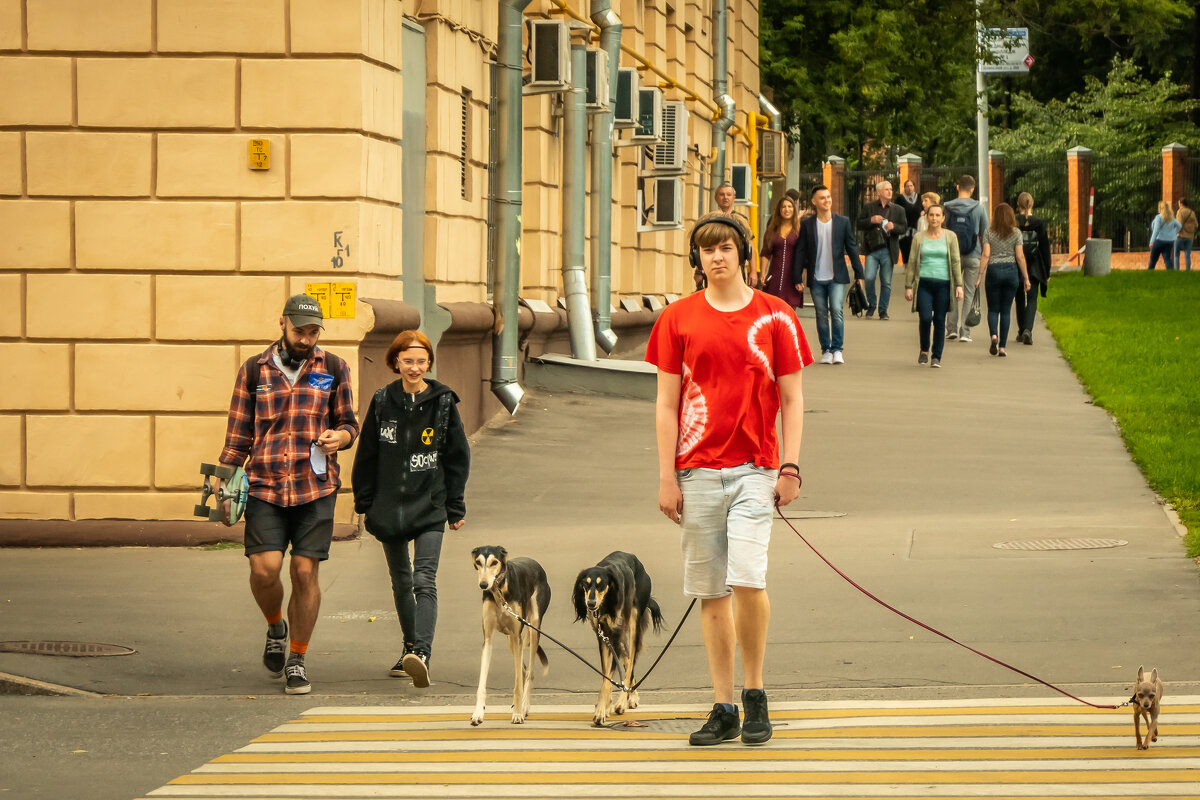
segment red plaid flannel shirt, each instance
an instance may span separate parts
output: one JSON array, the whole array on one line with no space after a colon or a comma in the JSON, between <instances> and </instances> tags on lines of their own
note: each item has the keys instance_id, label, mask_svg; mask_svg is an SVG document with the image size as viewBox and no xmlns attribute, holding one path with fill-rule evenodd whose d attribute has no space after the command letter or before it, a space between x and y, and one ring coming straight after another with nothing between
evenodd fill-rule
<instances>
[{"instance_id":1,"label":"red plaid flannel shirt","mask_svg":"<svg viewBox=\"0 0 1200 800\"><path fill-rule=\"evenodd\" d=\"M230 405L225 443L220 459L221 463L236 466L245 464L251 496L279 506L290 507L305 504L335 492L340 485L336 454L328 456L326 480L319 479L310 465L310 447L325 429L349 431L352 443L360 430L354 413L349 368L343 361L336 395L330 403L328 384L324 350L315 347L293 386L272 359L276 344L258 356L258 387L247 387L248 361L239 369ZM328 388L317 388L323 382Z\"/></svg>"}]
</instances>

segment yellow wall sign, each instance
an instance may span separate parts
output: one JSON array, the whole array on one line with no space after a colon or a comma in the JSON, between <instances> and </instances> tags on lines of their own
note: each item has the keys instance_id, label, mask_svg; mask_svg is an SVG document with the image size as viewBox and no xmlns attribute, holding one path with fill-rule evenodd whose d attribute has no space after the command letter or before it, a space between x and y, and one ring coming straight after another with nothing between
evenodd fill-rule
<instances>
[{"instance_id":1,"label":"yellow wall sign","mask_svg":"<svg viewBox=\"0 0 1200 800\"><path fill-rule=\"evenodd\" d=\"M337 283L305 283L305 292L314 298L320 303L324 317L328 319L351 319L355 318L356 284L352 282L339 282Z\"/></svg>"},{"instance_id":2,"label":"yellow wall sign","mask_svg":"<svg viewBox=\"0 0 1200 800\"><path fill-rule=\"evenodd\" d=\"M270 167L270 140L263 138L251 138L248 144L249 166L251 170L268 170Z\"/></svg>"}]
</instances>

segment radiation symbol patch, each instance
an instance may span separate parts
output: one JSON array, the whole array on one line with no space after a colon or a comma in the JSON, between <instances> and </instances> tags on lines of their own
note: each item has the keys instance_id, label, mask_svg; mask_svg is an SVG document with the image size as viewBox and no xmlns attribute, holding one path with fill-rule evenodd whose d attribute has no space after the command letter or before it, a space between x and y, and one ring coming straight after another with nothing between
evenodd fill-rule
<instances>
[{"instance_id":1,"label":"radiation symbol patch","mask_svg":"<svg viewBox=\"0 0 1200 800\"><path fill-rule=\"evenodd\" d=\"M432 444L434 433L434 428L425 428L421 434L421 440L424 445L428 445Z\"/></svg>"}]
</instances>

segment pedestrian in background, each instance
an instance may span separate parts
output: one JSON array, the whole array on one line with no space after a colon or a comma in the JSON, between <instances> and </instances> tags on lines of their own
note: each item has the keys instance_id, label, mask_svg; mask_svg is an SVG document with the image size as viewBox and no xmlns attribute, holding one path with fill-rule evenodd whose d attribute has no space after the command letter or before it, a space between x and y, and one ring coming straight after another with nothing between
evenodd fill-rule
<instances>
[{"instance_id":1,"label":"pedestrian in background","mask_svg":"<svg viewBox=\"0 0 1200 800\"><path fill-rule=\"evenodd\" d=\"M742 265L747 283L753 288L760 288L762 276L758 272L757 244L755 234L746 216L735 207L736 193L732 183L723 183L714 191L714 201L720 214L738 220L749 233L752 257L750 262ZM703 278L703 271L696 267L696 273Z\"/></svg>"},{"instance_id":2,"label":"pedestrian in background","mask_svg":"<svg viewBox=\"0 0 1200 800\"><path fill-rule=\"evenodd\" d=\"M994 356L1006 357L1006 344L1010 328L1012 307L1017 292L1022 289L1027 292L1031 287L1022 246L1022 234L1018 228L1014 211L1006 202L995 207L994 218L985 235L976 287L982 282L985 288L988 308L987 315L991 340L990 353Z\"/></svg>"},{"instance_id":3,"label":"pedestrian in background","mask_svg":"<svg viewBox=\"0 0 1200 800\"><path fill-rule=\"evenodd\" d=\"M448 386L426 376L435 361L431 341L421 332L407 329L396 336L385 356L385 364L401 377L375 393L366 415L352 473L355 510L365 516L366 529L382 543L390 575L394 601L403 635L403 654L389 672L394 677L409 675L417 688L429 687L429 670L438 611L436 580L445 526L458 531L465 523L464 493L469 471L470 454L464 427L457 409L459 398Z\"/></svg>"},{"instance_id":4,"label":"pedestrian in background","mask_svg":"<svg viewBox=\"0 0 1200 800\"><path fill-rule=\"evenodd\" d=\"M1176 268L1191 271L1191 255L1198 222L1197 215L1186 198L1181 198L1178 202L1179 207L1176 213L1176 219L1180 224L1180 230L1177 235L1174 255ZM1184 256L1186 256L1186 268L1184 264Z\"/></svg>"},{"instance_id":5,"label":"pedestrian in background","mask_svg":"<svg viewBox=\"0 0 1200 800\"><path fill-rule=\"evenodd\" d=\"M865 255L864 272L868 305L866 317L871 318L878 307L879 320L887 320L894 266L899 261L899 243L907 229L907 217L904 209L892 201L894 191L891 182L884 180L876 184L876 200L864 205L858 219L858 228L862 234L862 250ZM878 302L876 296L876 276L879 280Z\"/></svg>"},{"instance_id":6,"label":"pedestrian in background","mask_svg":"<svg viewBox=\"0 0 1200 800\"><path fill-rule=\"evenodd\" d=\"M822 351L821 364L844 365L844 301L852 278L863 284L863 273L849 218L832 212L832 196L827 186L819 185L813 189L812 202L817 212L801 222L795 258L790 270L793 282L799 286L807 285L814 306L818 338Z\"/></svg>"},{"instance_id":7,"label":"pedestrian in background","mask_svg":"<svg viewBox=\"0 0 1200 800\"><path fill-rule=\"evenodd\" d=\"M1027 291L1017 291L1016 306L1018 329L1018 341L1028 345L1033 345L1032 330L1035 319L1039 295L1046 296L1050 274L1050 246L1044 221L1033 215L1034 200L1029 192L1021 192L1017 200L1017 222L1022 235L1022 249L1025 259L1031 286Z\"/></svg>"},{"instance_id":8,"label":"pedestrian in background","mask_svg":"<svg viewBox=\"0 0 1200 800\"><path fill-rule=\"evenodd\" d=\"M921 204L922 208L917 225L917 231L924 231L927 227L927 223L925 216L929 207L935 204L941 204L941 199L940 195L934 192L927 192L921 195Z\"/></svg>"},{"instance_id":9,"label":"pedestrian in background","mask_svg":"<svg viewBox=\"0 0 1200 800\"><path fill-rule=\"evenodd\" d=\"M979 279L984 237L988 229L988 211L976 200L971 198L976 186L975 177L964 173L958 180L956 185L957 197L944 203L946 218L944 226L955 233L959 243L964 283L964 298L960 301L952 302L947 327L947 338L967 343L972 341L970 327L965 323L972 306L976 289L980 283Z\"/></svg>"},{"instance_id":10,"label":"pedestrian in background","mask_svg":"<svg viewBox=\"0 0 1200 800\"><path fill-rule=\"evenodd\" d=\"M245 510L244 550L250 566L250 590L268 624L262 663L274 677L284 676L286 694L308 694L311 690L305 659L322 601L317 569L328 557L333 534L336 494L341 485L336 452L349 448L358 432L347 362L317 346L323 327L323 313L317 300L303 293L287 300L280 318L281 339L243 363L235 380L220 464L245 467L250 489ZM291 594L284 620L282 564L290 545Z\"/></svg>"},{"instance_id":11,"label":"pedestrian in background","mask_svg":"<svg viewBox=\"0 0 1200 800\"><path fill-rule=\"evenodd\" d=\"M799 221L796 204L785 194L776 204L764 233L761 255L761 271L764 276L763 290L781 299L794 309L804 308L802 284L798 287L792 280L792 266L799 230Z\"/></svg>"},{"instance_id":12,"label":"pedestrian in background","mask_svg":"<svg viewBox=\"0 0 1200 800\"><path fill-rule=\"evenodd\" d=\"M915 184L911 179L904 182L902 193L896 197L896 203L905 210L907 229L900 242L900 250L903 262L906 267L909 263L913 236L916 231L919 221L925 210Z\"/></svg>"},{"instance_id":13,"label":"pedestrian in background","mask_svg":"<svg viewBox=\"0 0 1200 800\"><path fill-rule=\"evenodd\" d=\"M930 363L931 368L940 368L945 340L945 324L951 295L960 300L964 294L960 252L955 234L943 228L944 208L939 204L933 204L924 212L928 227L914 236L911 253L912 260L906 267L906 300L913 301L913 309L919 316L918 324L920 347L918 364Z\"/></svg>"},{"instance_id":14,"label":"pedestrian in background","mask_svg":"<svg viewBox=\"0 0 1200 800\"><path fill-rule=\"evenodd\" d=\"M1152 222L1150 237L1150 252L1148 270L1154 270L1159 256L1163 258L1166 269L1175 270L1174 252L1177 235L1181 229L1180 222L1176 219L1169 203L1161 200L1158 205L1158 214Z\"/></svg>"}]
</instances>

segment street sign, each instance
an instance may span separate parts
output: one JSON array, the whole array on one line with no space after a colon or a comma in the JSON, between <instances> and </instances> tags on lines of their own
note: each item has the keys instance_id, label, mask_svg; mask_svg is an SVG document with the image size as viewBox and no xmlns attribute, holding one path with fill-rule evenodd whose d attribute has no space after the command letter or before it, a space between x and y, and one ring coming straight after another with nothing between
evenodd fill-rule
<instances>
[{"instance_id":1,"label":"street sign","mask_svg":"<svg viewBox=\"0 0 1200 800\"><path fill-rule=\"evenodd\" d=\"M980 61L977 66L981 73L1000 74L1023 74L1028 72L1034 61L1029 52L1029 35L1028 28L990 28L982 35L981 48L991 53L992 59L991 63Z\"/></svg>"}]
</instances>

